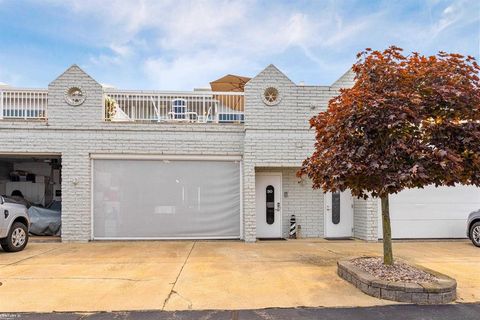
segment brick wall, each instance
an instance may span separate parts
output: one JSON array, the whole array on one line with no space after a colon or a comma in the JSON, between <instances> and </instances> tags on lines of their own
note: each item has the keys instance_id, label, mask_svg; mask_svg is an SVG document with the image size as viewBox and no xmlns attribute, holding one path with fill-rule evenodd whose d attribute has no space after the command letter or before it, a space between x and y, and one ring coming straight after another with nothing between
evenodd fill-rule
<instances>
[{"instance_id":1,"label":"brick wall","mask_svg":"<svg viewBox=\"0 0 480 320\"><path fill-rule=\"evenodd\" d=\"M266 168L280 168L285 174L284 185L293 186L294 174L305 158L311 155L314 145L314 130L309 128L309 119L320 112L326 110L329 100L338 94L341 87L351 86L353 82L351 71L345 74L331 86L299 86L295 84L279 70L275 66L270 65L258 75L247 83L245 88L246 104L246 114L244 148L244 166L249 169L244 172L244 215L245 241L255 241L255 228L254 223L246 223L255 219L255 167L262 171ZM324 228L323 224L324 216L323 196L318 196L321 192L312 190L307 186L297 187L292 188L293 193L286 203L288 208L284 207L284 215L288 215L288 219L284 219L284 225L293 212L304 212L299 215L299 222L305 235L309 237L323 236ZM265 89L271 86L278 88L281 98L277 105L269 106L263 102L262 95Z\"/></svg>"},{"instance_id":2,"label":"brick wall","mask_svg":"<svg viewBox=\"0 0 480 320\"><path fill-rule=\"evenodd\" d=\"M354 236L357 238L369 241L374 241L378 240L378 200L369 198L368 200L354 198Z\"/></svg>"},{"instance_id":3,"label":"brick wall","mask_svg":"<svg viewBox=\"0 0 480 320\"><path fill-rule=\"evenodd\" d=\"M70 128L70 129L83 127L101 123L103 114L103 89L101 85L84 72L78 66L74 65L69 68L55 80L49 84L48 91L48 108L47 113L49 125L53 127L61 126ZM73 86L79 87L86 95L86 100L82 105L76 106L71 106L65 102L64 97L67 90Z\"/></svg>"},{"instance_id":4,"label":"brick wall","mask_svg":"<svg viewBox=\"0 0 480 320\"><path fill-rule=\"evenodd\" d=\"M123 154L156 154L199 155L242 155L243 149L244 130L242 125L194 124L159 124L105 123L102 119L102 87L77 67L73 66L49 85L48 122L0 121L0 153L41 153L62 154L62 241L89 241L91 233L91 171L90 154L100 153ZM64 92L71 86L80 86L87 94L87 99L83 105L75 107L68 105L64 100Z\"/></svg>"},{"instance_id":5,"label":"brick wall","mask_svg":"<svg viewBox=\"0 0 480 320\"><path fill-rule=\"evenodd\" d=\"M246 241L256 241L255 202L255 170L281 170L284 175L284 187L290 194L284 201L284 236L288 231L288 221L291 214L297 215L298 223L302 225L303 234L308 237L323 236L323 197L321 192L312 190L308 182L299 186L295 173L302 161L312 153L314 142L314 131L309 128L308 122L311 117L326 109L329 99L338 94L339 88L352 86L353 77L349 71L331 86L298 86L271 64L248 83L245 90L246 102L246 121L244 125L224 124L112 123L103 121L103 88L77 66L72 66L49 85L48 121L12 121L4 120L0 122L0 153L53 153L62 155L63 173L62 190L63 210L62 217L64 241L88 241L91 231L91 170L90 155L97 153L128 154L227 155L243 155L243 233ZM355 218L356 236L369 240L376 231L372 205L358 203L355 207ZM72 86L78 86L88 94L85 103L75 107L68 105L64 99L64 93ZM280 104L273 106L266 106L262 100L263 90L269 86L277 87L281 94Z\"/></svg>"}]
</instances>

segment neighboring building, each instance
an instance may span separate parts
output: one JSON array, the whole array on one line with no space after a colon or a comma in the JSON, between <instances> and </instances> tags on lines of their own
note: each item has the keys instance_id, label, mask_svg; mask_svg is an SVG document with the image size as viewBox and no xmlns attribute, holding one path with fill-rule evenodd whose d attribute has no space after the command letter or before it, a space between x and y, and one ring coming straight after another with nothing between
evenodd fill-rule
<instances>
[{"instance_id":1,"label":"neighboring building","mask_svg":"<svg viewBox=\"0 0 480 320\"><path fill-rule=\"evenodd\" d=\"M246 84L244 92L213 92L202 90L190 92L126 91L103 87L78 67L74 65L52 82L46 90L0 87L0 194L20 190L28 200L45 205L53 200L62 200L62 241L86 241L94 239L182 239L195 238L218 239L232 238L254 241L258 238L275 238L288 237L290 218L295 214L300 237L355 238L376 241L379 237L379 208L377 199L363 200L354 198L347 192L335 194L313 190L309 181L295 177L301 163L313 151L314 133L309 127L309 118L326 109L329 100L339 93L339 89L353 85L353 76L349 71L331 86L296 85L274 66L269 66ZM391 198L393 236L397 238L450 238L465 237L465 221L469 212L480 209L480 190L472 186L405 191Z\"/></svg>"}]
</instances>

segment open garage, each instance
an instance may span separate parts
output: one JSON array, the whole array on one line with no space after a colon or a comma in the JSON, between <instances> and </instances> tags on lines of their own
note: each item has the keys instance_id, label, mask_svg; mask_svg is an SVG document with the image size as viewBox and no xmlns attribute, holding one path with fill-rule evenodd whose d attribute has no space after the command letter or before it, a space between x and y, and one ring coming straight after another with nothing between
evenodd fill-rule
<instances>
[{"instance_id":1,"label":"open garage","mask_svg":"<svg viewBox=\"0 0 480 320\"><path fill-rule=\"evenodd\" d=\"M61 178L61 172L62 164L60 155L52 154L0 154L0 194L14 202L21 203L27 207L30 220L30 233L37 236L61 236L61 205L62 201Z\"/></svg>"},{"instance_id":2,"label":"open garage","mask_svg":"<svg viewBox=\"0 0 480 320\"><path fill-rule=\"evenodd\" d=\"M155 159L97 159L92 160L93 172L93 239L100 239L223 239L240 238L240 186L240 162L232 160L205 159L199 160Z\"/></svg>"},{"instance_id":3,"label":"open garage","mask_svg":"<svg viewBox=\"0 0 480 320\"><path fill-rule=\"evenodd\" d=\"M473 211L480 209L480 188L472 186L440 187L429 186L423 189L411 189L405 190L395 195L390 195L390 213L392 229L392 237L397 239L420 238L466 238L466 223L468 215ZM379 238L382 238L381 221L381 215L379 212Z\"/></svg>"}]
</instances>

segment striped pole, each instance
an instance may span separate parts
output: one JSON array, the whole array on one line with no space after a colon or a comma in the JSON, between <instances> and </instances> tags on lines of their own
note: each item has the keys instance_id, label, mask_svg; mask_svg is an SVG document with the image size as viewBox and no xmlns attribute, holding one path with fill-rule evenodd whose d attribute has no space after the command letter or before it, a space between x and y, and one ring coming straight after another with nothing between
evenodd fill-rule
<instances>
[{"instance_id":1,"label":"striped pole","mask_svg":"<svg viewBox=\"0 0 480 320\"><path fill-rule=\"evenodd\" d=\"M292 239L296 239L297 235L296 234L296 219L295 215L292 215L290 219L290 227L289 238Z\"/></svg>"}]
</instances>

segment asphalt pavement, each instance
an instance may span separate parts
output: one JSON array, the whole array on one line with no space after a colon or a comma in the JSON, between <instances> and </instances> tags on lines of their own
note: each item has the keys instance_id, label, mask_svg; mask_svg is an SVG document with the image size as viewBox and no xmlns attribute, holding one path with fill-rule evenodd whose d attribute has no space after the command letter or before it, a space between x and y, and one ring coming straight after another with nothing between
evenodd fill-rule
<instances>
[{"instance_id":1,"label":"asphalt pavement","mask_svg":"<svg viewBox=\"0 0 480 320\"><path fill-rule=\"evenodd\" d=\"M480 304L450 304L448 305L396 305L373 307L349 308L281 308L250 310L240 310L228 311L224 310L188 311L143 311L121 312L77 313L0 313L0 320L195 320L199 319L212 320L302 320L307 319L330 320L403 320L417 319L426 320L480 320Z\"/></svg>"}]
</instances>

